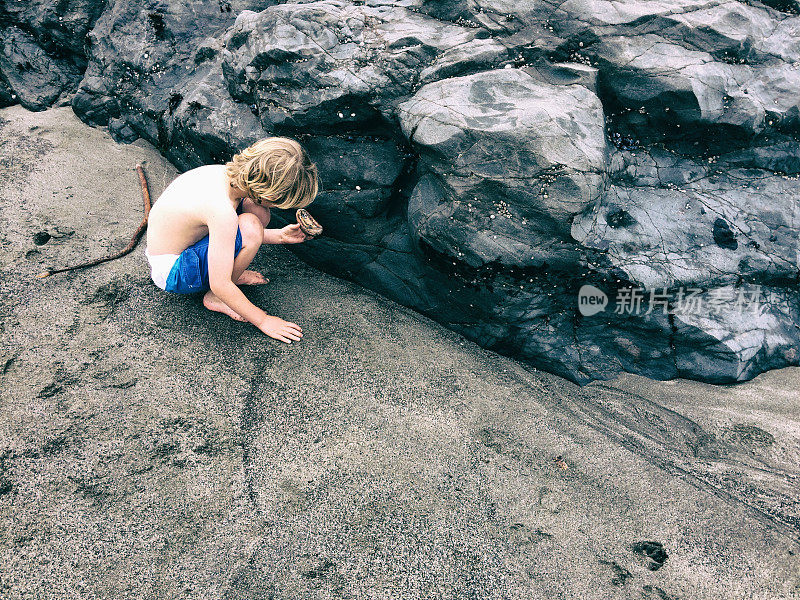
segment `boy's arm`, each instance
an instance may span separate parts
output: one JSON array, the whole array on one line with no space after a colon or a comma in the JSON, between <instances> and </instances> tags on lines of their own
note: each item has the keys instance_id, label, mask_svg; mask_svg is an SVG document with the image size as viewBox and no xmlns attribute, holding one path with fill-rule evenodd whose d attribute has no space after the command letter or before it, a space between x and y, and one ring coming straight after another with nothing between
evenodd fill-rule
<instances>
[{"instance_id":1,"label":"boy's arm","mask_svg":"<svg viewBox=\"0 0 800 600\"><path fill-rule=\"evenodd\" d=\"M248 321L257 326L267 316L265 312L251 303L236 285L232 281L235 241L238 222L236 215L220 212L209 219L209 235L208 258L209 280L211 291L229 307Z\"/></svg>"},{"instance_id":2,"label":"boy's arm","mask_svg":"<svg viewBox=\"0 0 800 600\"><path fill-rule=\"evenodd\" d=\"M300 229L300 225L296 223L287 225L280 229L272 229L264 228L263 244L286 244L299 243L305 241L306 237L305 233Z\"/></svg>"},{"instance_id":3,"label":"boy's arm","mask_svg":"<svg viewBox=\"0 0 800 600\"><path fill-rule=\"evenodd\" d=\"M208 257L209 279L211 291L230 308L269 336L290 343L294 339L299 339L294 325L280 318L268 315L261 309L251 303L232 280L235 242L238 220L235 214L221 211L209 218L209 238Z\"/></svg>"},{"instance_id":4,"label":"boy's arm","mask_svg":"<svg viewBox=\"0 0 800 600\"><path fill-rule=\"evenodd\" d=\"M243 205L242 211L251 213L257 215L264 228L262 244L278 244L297 243L305 241L306 237L297 224L288 225L280 229L270 229L266 227L270 221L271 217L269 208L265 206L257 204L249 198L242 199Z\"/></svg>"}]
</instances>

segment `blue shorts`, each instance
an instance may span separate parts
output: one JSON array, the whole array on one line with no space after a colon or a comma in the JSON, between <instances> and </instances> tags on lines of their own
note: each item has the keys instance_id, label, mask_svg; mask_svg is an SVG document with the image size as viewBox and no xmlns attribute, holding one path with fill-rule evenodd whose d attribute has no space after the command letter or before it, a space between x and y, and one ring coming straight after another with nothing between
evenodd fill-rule
<instances>
[{"instance_id":1,"label":"blue shorts","mask_svg":"<svg viewBox=\"0 0 800 600\"><path fill-rule=\"evenodd\" d=\"M210 290L208 267L208 254L209 236L206 236L182 252L172 267L167 278L165 291L184 294ZM240 230L237 226L234 257L238 256L243 244Z\"/></svg>"}]
</instances>

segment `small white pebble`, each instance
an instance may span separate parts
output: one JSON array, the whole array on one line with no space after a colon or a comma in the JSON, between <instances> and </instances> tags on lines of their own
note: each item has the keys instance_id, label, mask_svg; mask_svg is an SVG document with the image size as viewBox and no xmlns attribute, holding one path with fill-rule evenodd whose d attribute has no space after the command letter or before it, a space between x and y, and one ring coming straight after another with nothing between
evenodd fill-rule
<instances>
[{"instance_id":1,"label":"small white pebble","mask_svg":"<svg viewBox=\"0 0 800 600\"><path fill-rule=\"evenodd\" d=\"M353 117L357 116L356 115L356 113L352 112L350 116Z\"/></svg>"},{"instance_id":2,"label":"small white pebble","mask_svg":"<svg viewBox=\"0 0 800 600\"><path fill-rule=\"evenodd\" d=\"M490 216L490 219L494 219L495 217L494 213L493 215L492 213Z\"/></svg>"},{"instance_id":3,"label":"small white pebble","mask_svg":"<svg viewBox=\"0 0 800 600\"><path fill-rule=\"evenodd\" d=\"M344 118L344 114L341 112L339 112L338 115L339 118Z\"/></svg>"},{"instance_id":4,"label":"small white pebble","mask_svg":"<svg viewBox=\"0 0 800 600\"><path fill-rule=\"evenodd\" d=\"M509 69L513 68L512 64L509 63L504 66L505 69Z\"/></svg>"},{"instance_id":5,"label":"small white pebble","mask_svg":"<svg viewBox=\"0 0 800 600\"><path fill-rule=\"evenodd\" d=\"M361 187L357 185L356 184L355 189L358 191L362 190L361 189Z\"/></svg>"}]
</instances>

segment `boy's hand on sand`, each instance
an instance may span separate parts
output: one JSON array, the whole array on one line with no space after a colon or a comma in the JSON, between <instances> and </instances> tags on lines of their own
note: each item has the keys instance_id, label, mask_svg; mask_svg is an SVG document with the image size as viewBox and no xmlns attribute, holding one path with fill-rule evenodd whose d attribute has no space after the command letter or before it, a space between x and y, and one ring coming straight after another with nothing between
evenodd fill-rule
<instances>
[{"instance_id":1,"label":"boy's hand on sand","mask_svg":"<svg viewBox=\"0 0 800 600\"><path fill-rule=\"evenodd\" d=\"M287 244L304 242L307 236L301 229L299 224L291 224L279 229L280 243Z\"/></svg>"},{"instance_id":2,"label":"boy's hand on sand","mask_svg":"<svg viewBox=\"0 0 800 600\"><path fill-rule=\"evenodd\" d=\"M300 327L294 323L289 322L274 316L267 316L258 327L262 332L271 337L287 343L294 341L299 341L302 337L302 331Z\"/></svg>"}]
</instances>

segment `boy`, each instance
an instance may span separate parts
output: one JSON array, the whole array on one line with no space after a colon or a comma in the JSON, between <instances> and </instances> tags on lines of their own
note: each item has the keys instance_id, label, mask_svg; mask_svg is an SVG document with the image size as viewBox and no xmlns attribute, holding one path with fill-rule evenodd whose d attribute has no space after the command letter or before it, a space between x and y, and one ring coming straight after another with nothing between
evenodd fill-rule
<instances>
[{"instance_id":1,"label":"boy","mask_svg":"<svg viewBox=\"0 0 800 600\"><path fill-rule=\"evenodd\" d=\"M247 269L261 244L299 243L307 239L297 223L279 229L265 229L270 219L270 208L300 208L309 205L316 197L319 187L317 170L300 144L290 138L270 137L256 143L235 156L226 165L206 165L183 173L168 186L153 205L148 221L146 254L154 283L163 290L179 293L205 292L203 303L207 309L224 313L236 320L250 322L267 335L287 343L300 340L303 332L298 325L267 314L248 300L237 285L261 285L267 281L261 274Z\"/></svg>"}]
</instances>

